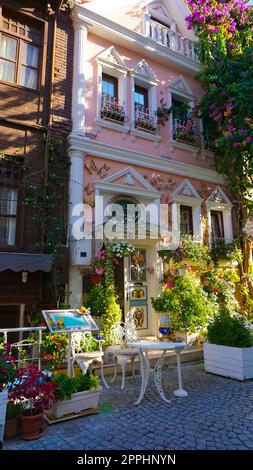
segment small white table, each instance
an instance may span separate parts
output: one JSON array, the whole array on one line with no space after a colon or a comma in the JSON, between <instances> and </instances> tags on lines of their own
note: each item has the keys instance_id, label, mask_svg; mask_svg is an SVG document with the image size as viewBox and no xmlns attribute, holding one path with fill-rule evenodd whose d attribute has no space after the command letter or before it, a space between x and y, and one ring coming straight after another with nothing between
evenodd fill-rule
<instances>
[{"instance_id":1,"label":"small white table","mask_svg":"<svg viewBox=\"0 0 253 470\"><path fill-rule=\"evenodd\" d=\"M189 394L183 389L182 384L182 377L181 368L180 353L185 347L187 343L181 342L134 342L132 343L128 343L129 347L139 349L140 364L140 368L142 380L141 389L140 394L138 400L134 403L137 405L141 402L145 394L148 382L151 369L150 368L149 359L148 355L149 351L159 351L162 353L161 356L156 363L154 369L154 382L156 386L157 390L161 397L167 404L171 402L165 397L162 385L162 368L163 364L167 351L172 350L176 351L177 359L178 383L178 389L173 393L178 397L185 397Z\"/></svg>"}]
</instances>

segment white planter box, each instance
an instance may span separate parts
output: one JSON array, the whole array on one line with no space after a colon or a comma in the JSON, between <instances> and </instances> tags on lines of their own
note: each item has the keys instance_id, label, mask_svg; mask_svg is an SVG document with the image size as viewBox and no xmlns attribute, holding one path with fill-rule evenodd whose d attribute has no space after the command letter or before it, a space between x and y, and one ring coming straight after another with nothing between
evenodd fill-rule
<instances>
[{"instance_id":1,"label":"white planter box","mask_svg":"<svg viewBox=\"0 0 253 470\"><path fill-rule=\"evenodd\" d=\"M250 379L253 378L253 347L243 348L231 347L206 343L204 343L204 362L205 370L215 374L240 380Z\"/></svg>"},{"instance_id":2,"label":"white planter box","mask_svg":"<svg viewBox=\"0 0 253 470\"><path fill-rule=\"evenodd\" d=\"M2 391L4 392L0 392L0 448L2 447L4 432L6 415L6 411L7 405L8 395L7 391Z\"/></svg>"},{"instance_id":3,"label":"white planter box","mask_svg":"<svg viewBox=\"0 0 253 470\"><path fill-rule=\"evenodd\" d=\"M180 340L185 342L187 346L188 345L192 345L197 343L199 337L199 333L178 333L177 331L176 336L176 340Z\"/></svg>"},{"instance_id":4,"label":"white planter box","mask_svg":"<svg viewBox=\"0 0 253 470\"><path fill-rule=\"evenodd\" d=\"M57 401L50 410L50 415L52 415L57 419L70 414L75 414L79 413L84 410L91 408L97 408L100 394L102 387L98 387L100 388L96 390L91 390L74 393L70 400Z\"/></svg>"}]
</instances>

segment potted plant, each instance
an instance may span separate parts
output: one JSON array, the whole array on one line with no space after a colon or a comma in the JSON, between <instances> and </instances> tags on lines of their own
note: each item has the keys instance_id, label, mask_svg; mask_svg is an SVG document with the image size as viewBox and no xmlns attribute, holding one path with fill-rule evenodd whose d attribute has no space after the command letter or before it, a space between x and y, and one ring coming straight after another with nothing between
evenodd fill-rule
<instances>
[{"instance_id":1,"label":"potted plant","mask_svg":"<svg viewBox=\"0 0 253 470\"><path fill-rule=\"evenodd\" d=\"M205 370L212 373L240 380L250 379L253 378L253 344L251 334L244 318L240 316L231 316L228 312L221 309L218 314L208 326L207 333L208 342L204 342L204 362Z\"/></svg>"},{"instance_id":2,"label":"potted plant","mask_svg":"<svg viewBox=\"0 0 253 470\"><path fill-rule=\"evenodd\" d=\"M171 324L170 325L173 330L177 331L177 339L183 339L189 344L198 338L200 328L206 327L208 316L211 316L214 307L211 301L207 298L207 294L203 290L199 282L188 273L184 275L175 275L172 279L168 281L163 293L160 297L154 301L152 300L152 305L156 308L166 308L166 313L170 315ZM162 302L165 298L166 302Z\"/></svg>"},{"instance_id":3,"label":"potted plant","mask_svg":"<svg viewBox=\"0 0 253 470\"><path fill-rule=\"evenodd\" d=\"M45 434L45 424L43 418L43 410L50 408L55 400L54 390L57 388L55 384L46 374L41 371L34 365L29 365L24 368L18 369L16 373L16 379L10 387L8 392L9 394L9 399L15 402L16 401L23 403L24 409L20 415L21 433L21 438L27 440L37 439Z\"/></svg>"},{"instance_id":4,"label":"potted plant","mask_svg":"<svg viewBox=\"0 0 253 470\"><path fill-rule=\"evenodd\" d=\"M97 408L101 389L98 378L98 377L88 373L86 374L81 374L75 378L71 378L64 374L62 374L54 379L56 387L55 394L56 401L51 409L46 413L50 417L60 418L63 416L73 413L79 413L84 410L91 408Z\"/></svg>"},{"instance_id":5,"label":"potted plant","mask_svg":"<svg viewBox=\"0 0 253 470\"><path fill-rule=\"evenodd\" d=\"M22 402L17 402L9 401L7 404L6 418L4 436L5 439L14 439L19 433L20 420L20 416L22 412L24 409L24 403Z\"/></svg>"},{"instance_id":6,"label":"potted plant","mask_svg":"<svg viewBox=\"0 0 253 470\"><path fill-rule=\"evenodd\" d=\"M159 105L155 113L157 117L157 122L162 125L165 126L165 122L167 122L172 111L172 107L168 108L167 103L164 103L164 99L162 98L160 101L160 107Z\"/></svg>"},{"instance_id":7,"label":"potted plant","mask_svg":"<svg viewBox=\"0 0 253 470\"><path fill-rule=\"evenodd\" d=\"M8 398L8 389L11 384L15 378L16 369L17 369L16 361L14 357L11 352L11 348L10 344L0 344L0 446L2 446L6 415L6 411Z\"/></svg>"},{"instance_id":8,"label":"potted plant","mask_svg":"<svg viewBox=\"0 0 253 470\"><path fill-rule=\"evenodd\" d=\"M169 264L173 264L175 266L181 267L188 264L191 265L197 265L197 266L205 264L210 261L210 251L208 246L200 242L196 241L190 236L184 236L181 241L178 248L175 250L159 250L159 256L162 257L165 262Z\"/></svg>"},{"instance_id":9,"label":"potted plant","mask_svg":"<svg viewBox=\"0 0 253 470\"><path fill-rule=\"evenodd\" d=\"M221 239L222 240L216 240L212 243L211 252L211 258L214 262L215 265L220 265L225 267L228 266L236 266L242 262L242 251L238 246L236 240L234 240L228 243Z\"/></svg>"}]
</instances>

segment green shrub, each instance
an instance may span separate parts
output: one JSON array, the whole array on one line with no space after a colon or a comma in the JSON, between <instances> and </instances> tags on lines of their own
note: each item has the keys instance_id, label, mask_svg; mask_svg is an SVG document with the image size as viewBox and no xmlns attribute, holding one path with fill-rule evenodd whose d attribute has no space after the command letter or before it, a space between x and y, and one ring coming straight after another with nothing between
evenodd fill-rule
<instances>
[{"instance_id":1,"label":"green shrub","mask_svg":"<svg viewBox=\"0 0 253 470\"><path fill-rule=\"evenodd\" d=\"M73 393L94 389L98 389L99 385L98 377L88 373L86 374L81 374L75 378L68 377L66 374L62 374L55 378L54 377L54 381L58 387L54 392L57 399L62 401L67 399L71 399Z\"/></svg>"},{"instance_id":2,"label":"green shrub","mask_svg":"<svg viewBox=\"0 0 253 470\"><path fill-rule=\"evenodd\" d=\"M9 401L7 405L6 415L6 419L8 420L12 420L18 418L24 409L25 408L25 404L22 402L13 403L12 401Z\"/></svg>"},{"instance_id":3,"label":"green shrub","mask_svg":"<svg viewBox=\"0 0 253 470\"><path fill-rule=\"evenodd\" d=\"M252 346L252 340L250 330L246 326L244 317L232 317L225 313L221 313L215 317L214 321L210 323L207 330L207 334L208 342L213 344L236 347L242 348L243 347L248 347Z\"/></svg>"},{"instance_id":4,"label":"green shrub","mask_svg":"<svg viewBox=\"0 0 253 470\"><path fill-rule=\"evenodd\" d=\"M203 290L199 282L188 273L187 274L174 276L172 280L168 282L167 286L159 297L155 299L151 299L152 305L155 310L170 315L171 319L171 327L178 330L191 332L195 332L197 328L206 326L208 319L215 310L215 306L212 302L208 300L207 295Z\"/></svg>"},{"instance_id":5,"label":"green shrub","mask_svg":"<svg viewBox=\"0 0 253 470\"><path fill-rule=\"evenodd\" d=\"M90 291L86 303L85 301L85 306L89 308L92 316L101 316L105 313L106 309L106 290L104 285L102 284L97 284L92 287Z\"/></svg>"},{"instance_id":6,"label":"green shrub","mask_svg":"<svg viewBox=\"0 0 253 470\"><path fill-rule=\"evenodd\" d=\"M211 258L216 264L219 259L225 259L232 262L236 261L239 263L243 262L242 261L242 252L240 248L238 246L236 241L234 240L231 242L227 243L222 240L216 240L216 241L212 243L211 254Z\"/></svg>"}]
</instances>

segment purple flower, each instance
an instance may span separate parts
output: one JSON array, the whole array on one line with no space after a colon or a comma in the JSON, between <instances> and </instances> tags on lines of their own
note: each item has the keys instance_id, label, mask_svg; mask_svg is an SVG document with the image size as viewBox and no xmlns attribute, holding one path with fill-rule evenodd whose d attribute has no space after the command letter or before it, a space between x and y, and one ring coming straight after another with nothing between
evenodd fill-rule
<instances>
[{"instance_id":1,"label":"purple flower","mask_svg":"<svg viewBox=\"0 0 253 470\"><path fill-rule=\"evenodd\" d=\"M253 142L253 137L252 136L248 136L246 140L246 141L250 143Z\"/></svg>"},{"instance_id":2,"label":"purple flower","mask_svg":"<svg viewBox=\"0 0 253 470\"><path fill-rule=\"evenodd\" d=\"M238 142L234 142L232 145L233 148L235 149L239 147L240 145L240 143Z\"/></svg>"}]
</instances>

